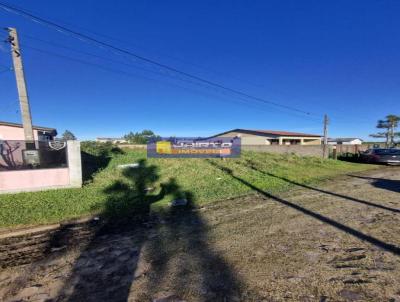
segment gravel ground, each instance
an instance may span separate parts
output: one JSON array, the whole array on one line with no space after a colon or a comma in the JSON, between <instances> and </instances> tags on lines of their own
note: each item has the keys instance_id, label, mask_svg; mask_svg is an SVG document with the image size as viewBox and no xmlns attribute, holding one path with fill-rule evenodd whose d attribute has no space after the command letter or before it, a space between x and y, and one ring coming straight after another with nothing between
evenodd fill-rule
<instances>
[{"instance_id":1,"label":"gravel ground","mask_svg":"<svg viewBox=\"0 0 400 302\"><path fill-rule=\"evenodd\" d=\"M171 210L164 218L153 219L133 229L100 234L86 245L32 264L0 271L0 300L5 301L225 301L400 301L400 167L384 167L378 170L337 178L316 186L300 186L277 197L261 191L257 187L235 175L231 174L233 178L253 188L258 194L237 199L223 201L200 209L183 208Z\"/></svg>"}]
</instances>

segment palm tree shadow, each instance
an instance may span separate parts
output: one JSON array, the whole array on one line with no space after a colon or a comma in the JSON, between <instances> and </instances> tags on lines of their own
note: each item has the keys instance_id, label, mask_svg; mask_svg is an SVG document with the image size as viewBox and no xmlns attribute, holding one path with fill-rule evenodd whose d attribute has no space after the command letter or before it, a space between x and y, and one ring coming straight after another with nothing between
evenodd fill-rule
<instances>
[{"instance_id":1,"label":"palm tree shadow","mask_svg":"<svg viewBox=\"0 0 400 302\"><path fill-rule=\"evenodd\" d=\"M107 222L101 224L90 241L80 253L74 264L71 274L59 292L56 301L127 301L131 294L136 279L144 276L138 268L139 256L145 255L151 265L146 284L140 291L141 296L138 301L150 301L160 293L156 291L162 282L172 281L173 286L169 287L173 296L164 301L173 301L173 297L184 297L190 296L205 297L204 301L230 301L240 290L241 284L228 264L208 245L207 226L192 204L193 198L191 192L181 190L174 178L163 184L158 194L149 194L149 190L159 178L156 166L148 166L144 160L139 162L139 167L123 170L124 179L115 182L104 190L108 197L101 218ZM187 205L173 206L163 212L158 218L162 223L155 223L150 213L151 204L167 196L175 200L188 201ZM156 238L148 236L156 231ZM178 258L180 263L173 264ZM171 264L174 268L171 273ZM189 294L188 289L193 290Z\"/></svg>"},{"instance_id":2,"label":"palm tree shadow","mask_svg":"<svg viewBox=\"0 0 400 302\"><path fill-rule=\"evenodd\" d=\"M145 290L140 298L145 302L161 295L167 290L166 301L173 301L190 300L201 298L201 301L239 301L239 297L243 297L247 287L238 277L234 270L210 245L210 239L207 233L207 225L199 214L199 210L193 206L193 196L188 192L183 192L175 188L173 197L178 199L185 198L189 201L186 206L171 207L164 215L164 223L158 226L156 238L149 243L147 256L152 262L152 270L145 286ZM246 301L261 301L255 291L247 297Z\"/></svg>"},{"instance_id":3,"label":"palm tree shadow","mask_svg":"<svg viewBox=\"0 0 400 302\"><path fill-rule=\"evenodd\" d=\"M127 301L131 285L134 279L139 254L145 239L146 228L143 223L149 219L151 204L163 198L166 191L162 189L157 195L148 194L148 187L154 184L158 179L157 167L152 165L148 166L145 160L140 160L138 167L126 169L122 172L124 179L116 181L104 190L108 197L103 211L100 215L102 222L75 262L71 274L58 295L57 301Z\"/></svg>"}]
</instances>

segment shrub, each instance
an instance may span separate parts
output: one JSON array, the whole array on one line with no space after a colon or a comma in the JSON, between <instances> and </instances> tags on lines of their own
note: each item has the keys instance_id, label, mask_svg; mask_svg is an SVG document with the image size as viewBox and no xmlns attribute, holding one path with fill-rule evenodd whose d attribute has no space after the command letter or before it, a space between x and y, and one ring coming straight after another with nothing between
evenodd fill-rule
<instances>
[{"instance_id":1,"label":"shrub","mask_svg":"<svg viewBox=\"0 0 400 302\"><path fill-rule=\"evenodd\" d=\"M121 149L110 142L105 142L105 143L93 141L85 141L81 142L81 151L94 156L105 157L109 157L113 154L121 154L125 153Z\"/></svg>"}]
</instances>

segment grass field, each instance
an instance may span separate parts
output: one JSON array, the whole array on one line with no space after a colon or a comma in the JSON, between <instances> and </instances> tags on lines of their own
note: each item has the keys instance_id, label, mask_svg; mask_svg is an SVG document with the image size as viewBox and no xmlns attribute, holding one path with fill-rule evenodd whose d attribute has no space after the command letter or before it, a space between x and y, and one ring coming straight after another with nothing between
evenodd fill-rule
<instances>
[{"instance_id":1,"label":"grass field","mask_svg":"<svg viewBox=\"0 0 400 302\"><path fill-rule=\"evenodd\" d=\"M315 182L348 172L354 172L369 169L373 166L307 157L249 152L243 152L241 158L224 160L214 159L146 159L146 151L125 150L123 154L116 153L111 156L104 168L93 174L94 169L88 169L85 174L88 179L82 189L64 189L39 192L0 195L0 227L53 223L72 218L90 214L103 213L117 216L129 212L138 212L150 209L155 211L160 210L173 199L179 197L186 197L198 205L252 193L249 187L229 176L226 172L231 173L268 192L275 193L287 190L291 186L288 182L273 176L268 176L265 172L302 184ZM140 167L133 169L123 170L116 168L120 164L135 163L140 161Z\"/></svg>"}]
</instances>

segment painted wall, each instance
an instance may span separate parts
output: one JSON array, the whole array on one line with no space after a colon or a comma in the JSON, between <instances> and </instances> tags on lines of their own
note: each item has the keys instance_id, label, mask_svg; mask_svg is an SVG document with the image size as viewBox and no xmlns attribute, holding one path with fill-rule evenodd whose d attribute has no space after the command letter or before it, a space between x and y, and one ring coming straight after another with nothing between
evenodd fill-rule
<instances>
[{"instance_id":1,"label":"painted wall","mask_svg":"<svg viewBox=\"0 0 400 302\"><path fill-rule=\"evenodd\" d=\"M13 171L6 171L0 172L0 190L2 191L13 192L31 190L33 191L48 188L53 188L69 186L70 182L69 169L67 168L56 168L52 169L45 169Z\"/></svg>"},{"instance_id":2,"label":"painted wall","mask_svg":"<svg viewBox=\"0 0 400 302\"><path fill-rule=\"evenodd\" d=\"M68 168L37 169L6 171L0 171L0 193L8 193L43 190L70 187L82 187L82 173L81 160L80 141L67 141L67 154Z\"/></svg>"},{"instance_id":3,"label":"painted wall","mask_svg":"<svg viewBox=\"0 0 400 302\"><path fill-rule=\"evenodd\" d=\"M23 128L15 127L0 125L0 139L5 140L25 140ZM34 128L34 136L35 140L38 140L38 130L35 130Z\"/></svg>"}]
</instances>

